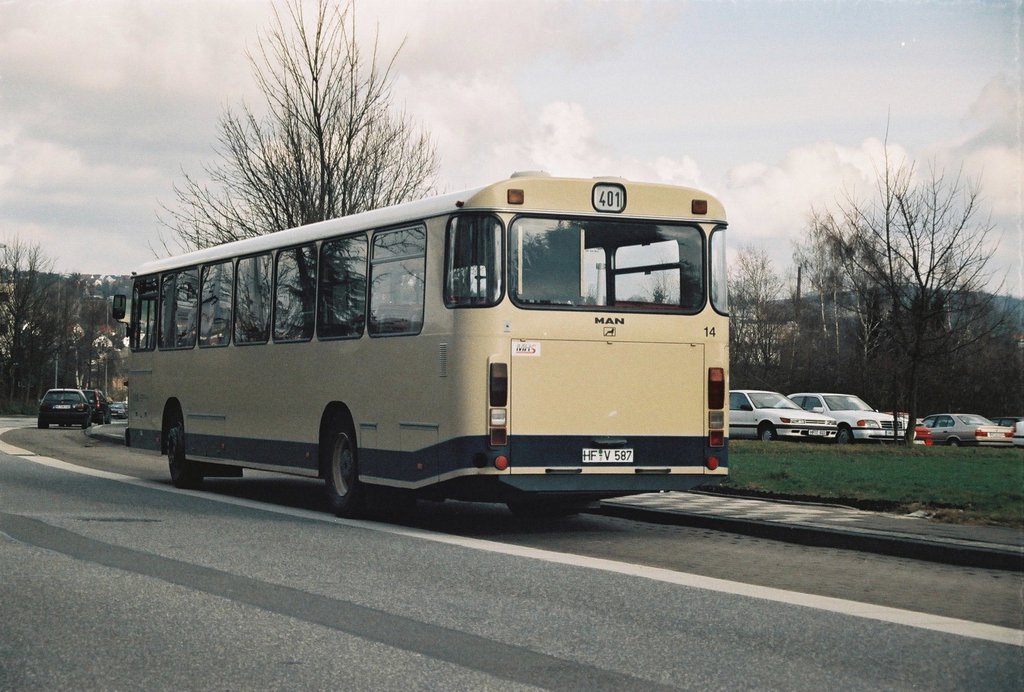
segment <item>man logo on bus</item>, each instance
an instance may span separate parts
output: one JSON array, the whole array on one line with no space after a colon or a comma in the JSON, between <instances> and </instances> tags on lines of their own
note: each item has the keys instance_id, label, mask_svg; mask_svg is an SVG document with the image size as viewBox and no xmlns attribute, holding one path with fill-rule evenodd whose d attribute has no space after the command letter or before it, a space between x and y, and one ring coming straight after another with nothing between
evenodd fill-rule
<instances>
[{"instance_id":1,"label":"man logo on bus","mask_svg":"<svg viewBox=\"0 0 1024 692\"><path fill-rule=\"evenodd\" d=\"M625 325L625 319L620 317L595 317L595 324L610 325Z\"/></svg>"}]
</instances>

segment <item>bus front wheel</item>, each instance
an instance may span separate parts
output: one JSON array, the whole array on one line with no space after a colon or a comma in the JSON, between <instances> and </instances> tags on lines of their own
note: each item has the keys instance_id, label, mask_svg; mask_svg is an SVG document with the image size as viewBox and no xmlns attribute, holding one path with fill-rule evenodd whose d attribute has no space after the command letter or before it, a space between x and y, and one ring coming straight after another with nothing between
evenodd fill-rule
<instances>
[{"instance_id":1,"label":"bus front wheel","mask_svg":"<svg viewBox=\"0 0 1024 692\"><path fill-rule=\"evenodd\" d=\"M333 429L328 438L327 457L324 471L327 493L332 512L338 517L359 517L364 511L364 488L358 479L356 451L352 436L347 430Z\"/></svg>"},{"instance_id":2,"label":"bus front wheel","mask_svg":"<svg viewBox=\"0 0 1024 692\"><path fill-rule=\"evenodd\" d=\"M185 455L185 435L183 423L179 420L174 423L168 430L166 444L169 470L172 482L175 487L185 489L197 489L202 485L203 477L199 464L188 460Z\"/></svg>"}]
</instances>

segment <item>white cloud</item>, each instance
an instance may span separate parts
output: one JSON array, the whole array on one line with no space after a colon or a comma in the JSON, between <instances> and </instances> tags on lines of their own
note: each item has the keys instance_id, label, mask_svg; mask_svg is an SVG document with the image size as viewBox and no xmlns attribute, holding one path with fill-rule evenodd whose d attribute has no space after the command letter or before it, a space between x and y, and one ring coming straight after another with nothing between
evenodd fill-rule
<instances>
[{"instance_id":1,"label":"white cloud","mask_svg":"<svg viewBox=\"0 0 1024 692\"><path fill-rule=\"evenodd\" d=\"M857 200L872 193L877 174L884 166L885 146L879 139L868 139L858 147L849 147L826 141L792 149L779 164L773 165L757 162L742 164L730 170L719 193L725 201L733 225L741 229L744 239L797 239L812 209L833 206L848 194ZM897 145L889 145L889 155L894 160L904 160L908 153Z\"/></svg>"}]
</instances>

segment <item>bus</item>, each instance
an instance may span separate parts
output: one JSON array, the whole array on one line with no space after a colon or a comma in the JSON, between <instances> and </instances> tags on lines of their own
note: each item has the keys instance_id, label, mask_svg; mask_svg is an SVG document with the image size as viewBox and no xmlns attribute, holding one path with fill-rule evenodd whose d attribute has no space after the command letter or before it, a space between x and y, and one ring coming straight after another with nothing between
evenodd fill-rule
<instances>
[{"instance_id":1,"label":"bus","mask_svg":"<svg viewBox=\"0 0 1024 692\"><path fill-rule=\"evenodd\" d=\"M135 272L127 318L131 353L128 445L166 454L173 485L197 489L206 477L239 476L247 468L323 479L333 513L356 517L395 497L504 503L515 512L571 512L603 498L714 485L727 477L728 320L724 209L717 199L695 189L612 178L572 179L527 172L488 186L330 220L149 262ZM121 296L119 314L125 318L128 296Z\"/></svg>"}]
</instances>

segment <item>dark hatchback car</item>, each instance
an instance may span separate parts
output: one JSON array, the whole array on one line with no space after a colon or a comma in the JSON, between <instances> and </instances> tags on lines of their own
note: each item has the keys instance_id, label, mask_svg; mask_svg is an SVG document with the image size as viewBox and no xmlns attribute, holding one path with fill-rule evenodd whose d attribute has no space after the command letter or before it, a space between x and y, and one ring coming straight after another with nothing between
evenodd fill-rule
<instances>
[{"instance_id":1,"label":"dark hatchback car","mask_svg":"<svg viewBox=\"0 0 1024 692\"><path fill-rule=\"evenodd\" d=\"M83 390L87 398L92 411L92 417L91 419L94 424L111 424L111 417L110 402L103 391L96 389Z\"/></svg>"},{"instance_id":2,"label":"dark hatchback car","mask_svg":"<svg viewBox=\"0 0 1024 692\"><path fill-rule=\"evenodd\" d=\"M92 409L84 392L77 389L52 389L46 392L39 406L37 424L38 428L48 428L50 424L56 424L64 426L79 425L83 428L89 427L91 421Z\"/></svg>"}]
</instances>

